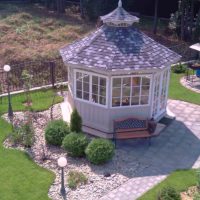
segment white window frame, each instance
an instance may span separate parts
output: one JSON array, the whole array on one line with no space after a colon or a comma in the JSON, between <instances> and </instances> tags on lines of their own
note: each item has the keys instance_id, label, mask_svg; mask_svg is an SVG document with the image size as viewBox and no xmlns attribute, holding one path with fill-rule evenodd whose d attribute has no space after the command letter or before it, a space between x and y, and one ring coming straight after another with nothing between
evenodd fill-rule
<instances>
[{"instance_id":1,"label":"white window frame","mask_svg":"<svg viewBox=\"0 0 200 200\"><path fill-rule=\"evenodd\" d=\"M151 98L150 93L151 95L152 81L152 74L140 74L136 75L129 75L119 76L115 76L111 77L111 91L110 104L110 108L113 109L129 108L132 107L147 107L151 105ZM113 90L113 79L116 78L124 78L128 77L132 78L134 77L138 77L143 78L141 77L146 77L148 76L150 78L150 82L148 98L148 104L131 105L131 102L130 105L126 106L121 106L123 105L117 106L112 107L114 106L112 106ZM142 80L141 78L140 89L139 102L141 102L141 94ZM121 103L122 97L122 91L121 89L120 103ZM130 95L131 93L130 99L132 96L132 88L131 86L131 90ZM121 83L121 88L122 86L122 81ZM143 96L145 96L144 94Z\"/></svg>"},{"instance_id":2,"label":"white window frame","mask_svg":"<svg viewBox=\"0 0 200 200\"><path fill-rule=\"evenodd\" d=\"M156 73L154 76L153 90L152 95L153 93L152 97L152 101L151 116L155 118L156 119L160 116L166 111L168 95L169 85L170 78L171 72L171 68L169 67L165 69L160 72ZM158 112L154 113L154 102L155 98L154 100L155 90L155 77L159 78L160 79L159 84L159 92L157 108L156 109L157 111ZM165 71L166 72L168 73L166 78L165 91L166 89L165 94L165 108L161 109L160 110L161 106L161 96L163 84L163 79Z\"/></svg>"},{"instance_id":3,"label":"white window frame","mask_svg":"<svg viewBox=\"0 0 200 200\"><path fill-rule=\"evenodd\" d=\"M109 81L108 77L107 77L103 75L101 75L97 73L90 72L82 70L75 69L74 72L74 91L73 91L75 99L79 101L80 101L90 104L106 108L108 108L109 103L108 102L108 88L109 90L108 86ZM93 102L92 99L92 76L96 76L98 77L105 78L106 80L106 103L105 105ZM77 72L89 75L89 100L85 100L77 97L76 88L76 81L77 79L76 74ZM99 78L98 81L99 83Z\"/></svg>"}]
</instances>

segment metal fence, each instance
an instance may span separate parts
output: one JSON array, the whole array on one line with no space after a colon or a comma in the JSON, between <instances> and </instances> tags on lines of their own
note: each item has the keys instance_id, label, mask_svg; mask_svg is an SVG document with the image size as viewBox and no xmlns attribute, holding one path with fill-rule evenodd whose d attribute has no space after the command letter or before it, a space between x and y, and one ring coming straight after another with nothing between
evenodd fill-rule
<instances>
[{"instance_id":1,"label":"metal fence","mask_svg":"<svg viewBox=\"0 0 200 200\"><path fill-rule=\"evenodd\" d=\"M23 88L24 83L22 78L22 74L25 69L32 77L31 80L31 88L44 86L46 85L50 85L54 86L56 83L65 82L67 81L67 69L62 60L61 59L57 59L55 60L45 61L41 61L29 62L12 65L11 66L11 70L8 74L4 71L0 71L0 94L6 93L7 92L8 80L9 80L10 87L10 91L12 92L16 91L23 90L24 86Z\"/></svg>"}]
</instances>

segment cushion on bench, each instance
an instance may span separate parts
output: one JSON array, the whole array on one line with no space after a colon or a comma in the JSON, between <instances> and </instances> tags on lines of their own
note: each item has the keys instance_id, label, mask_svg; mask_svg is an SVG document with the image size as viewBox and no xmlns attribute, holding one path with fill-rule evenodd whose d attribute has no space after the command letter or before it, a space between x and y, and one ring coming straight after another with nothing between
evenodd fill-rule
<instances>
[{"instance_id":1,"label":"cushion on bench","mask_svg":"<svg viewBox=\"0 0 200 200\"><path fill-rule=\"evenodd\" d=\"M115 130L115 131L119 132L120 131L125 131L140 130L144 130L148 128L148 125L147 120L142 120L131 118L129 119L127 119L119 121L115 121L115 128L114 126Z\"/></svg>"},{"instance_id":2,"label":"cushion on bench","mask_svg":"<svg viewBox=\"0 0 200 200\"><path fill-rule=\"evenodd\" d=\"M143 138L149 138L153 137L157 135L155 130L156 130L157 123L152 119L150 120L146 119L128 118L129 119L114 120L114 132L113 136L115 140L118 139L124 139Z\"/></svg>"}]
</instances>

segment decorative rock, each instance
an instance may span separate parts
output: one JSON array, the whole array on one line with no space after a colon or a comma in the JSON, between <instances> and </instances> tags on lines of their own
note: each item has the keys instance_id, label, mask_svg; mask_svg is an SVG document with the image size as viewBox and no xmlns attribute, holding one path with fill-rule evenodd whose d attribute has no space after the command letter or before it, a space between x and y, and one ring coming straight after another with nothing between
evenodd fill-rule
<instances>
[{"instance_id":1,"label":"decorative rock","mask_svg":"<svg viewBox=\"0 0 200 200\"><path fill-rule=\"evenodd\" d=\"M46 144L44 134L44 130L47 124L50 120L50 109L43 112L32 113L33 122L33 126L35 130L35 141L31 149L26 149L22 146L14 146L10 143L9 138L4 141L4 146L8 148L16 148L27 152L34 161L39 165L54 172L56 175L54 182L51 186L48 193L49 197L54 200L61 200L62 198L60 195L60 170L57 165L57 159L62 156L67 156L68 164L64 171L65 177L65 182L68 173L70 170L74 170L79 171L85 174L88 179L88 183L79 187L75 190L69 190L67 194L67 199L74 200L95 200L100 198L112 190L118 187L125 182L129 180L129 177L133 177L139 167L140 167L136 160L131 160L130 161L131 157L127 156L126 152L120 150L116 152L116 156L114 157L112 161L102 166L96 166L89 163L86 159L82 158L73 158L68 156L64 150L58 147L52 146ZM15 112L13 122L17 124L23 123L24 119L24 112ZM54 106L53 111L53 119L60 119L62 116L60 107L60 103ZM6 113L3 117L4 119L8 120ZM105 173L105 169L107 170Z\"/></svg>"},{"instance_id":2,"label":"decorative rock","mask_svg":"<svg viewBox=\"0 0 200 200\"><path fill-rule=\"evenodd\" d=\"M104 177L110 177L112 175L108 172L105 172L104 175Z\"/></svg>"}]
</instances>

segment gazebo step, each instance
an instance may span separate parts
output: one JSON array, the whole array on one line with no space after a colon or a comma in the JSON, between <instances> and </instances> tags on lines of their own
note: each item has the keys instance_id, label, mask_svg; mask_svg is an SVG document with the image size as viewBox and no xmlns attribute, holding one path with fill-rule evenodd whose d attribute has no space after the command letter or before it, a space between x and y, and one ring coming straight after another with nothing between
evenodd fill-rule
<instances>
[{"instance_id":1,"label":"gazebo step","mask_svg":"<svg viewBox=\"0 0 200 200\"><path fill-rule=\"evenodd\" d=\"M99 130L95 129L85 126L82 127L83 131L83 132L88 133L88 134L103 138L110 139L114 138L113 137L113 134L111 133L106 133Z\"/></svg>"},{"instance_id":2,"label":"gazebo step","mask_svg":"<svg viewBox=\"0 0 200 200\"><path fill-rule=\"evenodd\" d=\"M154 133L150 135L148 131L144 130L145 131L139 131L127 132L123 132L117 133L117 139L130 139L145 138L158 136L161 132L166 126L166 125L159 123L158 122L156 129Z\"/></svg>"}]
</instances>

